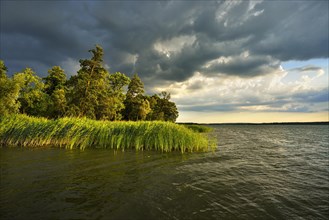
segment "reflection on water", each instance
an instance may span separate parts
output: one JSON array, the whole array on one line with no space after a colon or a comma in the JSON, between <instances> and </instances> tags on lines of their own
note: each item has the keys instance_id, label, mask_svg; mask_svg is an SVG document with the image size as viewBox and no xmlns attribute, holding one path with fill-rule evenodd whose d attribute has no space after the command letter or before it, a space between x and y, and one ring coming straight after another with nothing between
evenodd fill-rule
<instances>
[{"instance_id":1,"label":"reflection on water","mask_svg":"<svg viewBox=\"0 0 329 220\"><path fill-rule=\"evenodd\" d=\"M94 150L34 149L1 148L0 219L325 219L329 214L329 145L328 125L322 125L264 125L232 126L216 126L214 134L218 137L219 143L218 150L213 153L196 153L190 154L128 151Z\"/></svg>"}]
</instances>

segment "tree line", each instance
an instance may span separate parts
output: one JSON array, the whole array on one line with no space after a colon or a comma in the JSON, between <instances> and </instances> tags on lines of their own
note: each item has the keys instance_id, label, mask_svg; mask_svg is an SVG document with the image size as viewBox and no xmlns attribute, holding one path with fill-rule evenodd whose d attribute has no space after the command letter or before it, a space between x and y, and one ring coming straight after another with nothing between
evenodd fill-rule
<instances>
[{"instance_id":1,"label":"tree line","mask_svg":"<svg viewBox=\"0 0 329 220\"><path fill-rule=\"evenodd\" d=\"M130 78L124 74L119 72L110 74L103 66L103 50L101 46L96 45L95 49L89 50L92 54L91 59L80 59L80 68L76 75L71 76L68 80L64 71L60 66L55 66L48 70L48 74L45 78L41 78L30 68L25 68L22 72L16 73L10 78L7 74L7 68L2 60L0 60L0 115L5 115L14 113L18 113L49 118L72 117L86 117L91 119L116 121L121 120L159 120L175 122L178 116L176 104L170 100L170 94L166 92L162 92L151 96L145 95L144 87L143 83L137 74Z\"/></svg>"}]
</instances>

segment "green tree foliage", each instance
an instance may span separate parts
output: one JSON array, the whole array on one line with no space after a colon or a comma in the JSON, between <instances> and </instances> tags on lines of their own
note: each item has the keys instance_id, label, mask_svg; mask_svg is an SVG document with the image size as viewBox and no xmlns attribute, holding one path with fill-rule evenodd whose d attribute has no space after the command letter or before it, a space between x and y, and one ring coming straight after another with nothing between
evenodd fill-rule
<instances>
[{"instance_id":1,"label":"green tree foliage","mask_svg":"<svg viewBox=\"0 0 329 220\"><path fill-rule=\"evenodd\" d=\"M51 95L51 103L48 108L49 110L48 114L49 113L53 114L49 116L52 118L57 118L62 117L66 114L67 108L66 94L66 90L63 88L59 88L55 90L54 91Z\"/></svg>"},{"instance_id":2,"label":"green tree foliage","mask_svg":"<svg viewBox=\"0 0 329 220\"><path fill-rule=\"evenodd\" d=\"M81 69L80 69L75 77L71 77L70 82L67 84L71 86L69 90L69 115L81 117L87 117L93 119L100 119L104 116L98 112L102 105L107 105L103 102L109 101L106 99L108 84L108 73L102 64L103 60L103 49L97 45L95 49L89 50L93 55L91 59L79 60Z\"/></svg>"},{"instance_id":3,"label":"green tree foliage","mask_svg":"<svg viewBox=\"0 0 329 220\"><path fill-rule=\"evenodd\" d=\"M102 97L101 95L101 104L98 109L99 114L100 114L99 118L103 119L112 120L112 121L116 120L120 120L122 119L122 115L121 113L124 108L124 103L123 103L125 99L124 91L124 87L128 85L130 81L130 79L125 75L119 72L115 72L117 73L111 74L109 75L108 79L109 83L107 91Z\"/></svg>"},{"instance_id":4,"label":"green tree foliage","mask_svg":"<svg viewBox=\"0 0 329 220\"><path fill-rule=\"evenodd\" d=\"M6 115L14 113L17 113L20 105L17 101L19 94L20 88L18 83L17 83L12 79L7 77L7 68L2 60L0 60L0 115Z\"/></svg>"},{"instance_id":5,"label":"green tree foliage","mask_svg":"<svg viewBox=\"0 0 329 220\"><path fill-rule=\"evenodd\" d=\"M34 116L47 116L47 112L49 101L49 96L43 92L44 84L31 68L26 68L23 72L15 74L13 80L18 84L20 89L19 94L18 100L20 104L19 112L22 113Z\"/></svg>"},{"instance_id":6,"label":"green tree foliage","mask_svg":"<svg viewBox=\"0 0 329 220\"><path fill-rule=\"evenodd\" d=\"M127 97L128 98L134 98L136 97L144 94L144 85L139 76L137 75L139 74L134 74L128 86Z\"/></svg>"},{"instance_id":7,"label":"green tree foliage","mask_svg":"<svg viewBox=\"0 0 329 220\"><path fill-rule=\"evenodd\" d=\"M7 72L8 70L6 66L5 65L3 60L0 60L0 79L5 78L7 78Z\"/></svg>"},{"instance_id":8,"label":"green tree foliage","mask_svg":"<svg viewBox=\"0 0 329 220\"><path fill-rule=\"evenodd\" d=\"M170 101L171 95L170 97L170 93L165 92L162 92L158 95L154 95L149 98L151 105L151 110L147 117L148 120L159 120L175 122L178 116L178 111L175 103Z\"/></svg>"},{"instance_id":9,"label":"green tree foliage","mask_svg":"<svg viewBox=\"0 0 329 220\"><path fill-rule=\"evenodd\" d=\"M128 86L128 90L126 96L126 98L124 102L125 108L123 112L124 116L124 119L129 120L135 121L140 120L145 120L147 115L150 111L150 104L145 95L144 97L144 86L141 80L137 74L134 74Z\"/></svg>"},{"instance_id":10,"label":"green tree foliage","mask_svg":"<svg viewBox=\"0 0 329 220\"><path fill-rule=\"evenodd\" d=\"M52 118L56 118L64 116L67 108L66 93L65 87L66 79L65 71L58 66L55 66L48 70L48 76L44 78L45 83L44 90L46 94L50 97L50 102L48 106L48 112L47 110L48 117Z\"/></svg>"},{"instance_id":11,"label":"green tree foliage","mask_svg":"<svg viewBox=\"0 0 329 220\"><path fill-rule=\"evenodd\" d=\"M57 89L63 89L66 82L66 76L64 70L60 68L62 67L56 66L55 66L48 70L48 76L44 78L45 84L45 85L44 89L47 94L51 95Z\"/></svg>"},{"instance_id":12,"label":"green tree foliage","mask_svg":"<svg viewBox=\"0 0 329 220\"><path fill-rule=\"evenodd\" d=\"M95 49L88 51L93 54L91 59L80 60L80 64L81 68L76 76L71 77L68 83L68 96L69 108L67 114L72 116L87 117L92 119L109 120L121 120L122 118L121 112L124 107L123 101L125 100L125 96L123 92L124 87L127 86L130 81L128 77L123 74L118 72L111 75L103 66L103 49L97 45Z\"/></svg>"}]
</instances>

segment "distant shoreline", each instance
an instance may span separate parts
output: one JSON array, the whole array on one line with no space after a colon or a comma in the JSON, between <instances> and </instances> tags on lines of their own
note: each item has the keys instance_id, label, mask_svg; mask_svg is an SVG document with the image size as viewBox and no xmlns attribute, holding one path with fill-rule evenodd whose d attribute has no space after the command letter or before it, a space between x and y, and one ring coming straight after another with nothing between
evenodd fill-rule
<instances>
[{"instance_id":1,"label":"distant shoreline","mask_svg":"<svg viewBox=\"0 0 329 220\"><path fill-rule=\"evenodd\" d=\"M281 122L263 123L195 123L191 122L185 123L176 123L179 124L191 124L208 125L329 125L329 121L325 121L327 122Z\"/></svg>"}]
</instances>

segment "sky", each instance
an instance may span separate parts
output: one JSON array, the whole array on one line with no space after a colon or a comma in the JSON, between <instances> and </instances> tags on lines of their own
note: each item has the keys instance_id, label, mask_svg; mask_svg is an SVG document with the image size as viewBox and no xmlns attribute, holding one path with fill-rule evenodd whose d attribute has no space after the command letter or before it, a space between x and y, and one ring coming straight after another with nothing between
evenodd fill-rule
<instances>
[{"instance_id":1,"label":"sky","mask_svg":"<svg viewBox=\"0 0 329 220\"><path fill-rule=\"evenodd\" d=\"M328 37L329 9L328 0L302 1L278 1L274 0L260 1L87 1L80 0L72 1L30 1L0 0L0 59L4 60L10 75L21 71L26 67L31 67L41 77L46 76L47 70L56 65L61 66L69 77L75 74L79 68L79 60L92 57L88 51L98 44L104 48L104 65L112 73L119 71L130 76L137 72L145 85L146 93L151 94L168 91L179 110L178 122L218 123L241 122L290 122L329 121L328 91L329 83L328 71L329 53Z\"/></svg>"}]
</instances>

